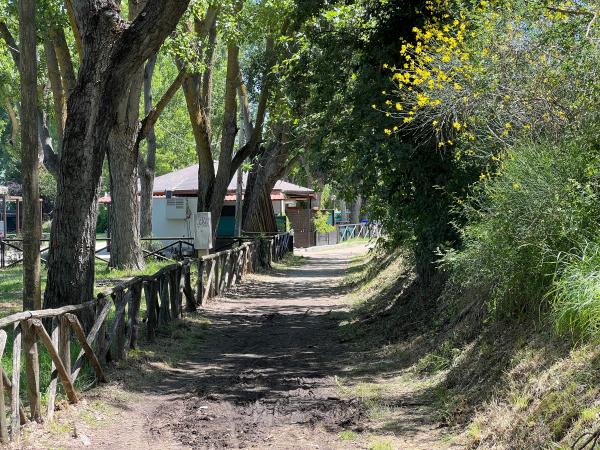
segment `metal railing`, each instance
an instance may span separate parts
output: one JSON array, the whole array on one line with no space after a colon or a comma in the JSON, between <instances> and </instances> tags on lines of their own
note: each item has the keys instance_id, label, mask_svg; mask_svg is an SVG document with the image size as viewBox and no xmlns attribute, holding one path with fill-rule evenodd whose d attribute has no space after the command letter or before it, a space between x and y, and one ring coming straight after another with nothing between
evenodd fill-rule
<instances>
[{"instance_id":1,"label":"metal railing","mask_svg":"<svg viewBox=\"0 0 600 450\"><path fill-rule=\"evenodd\" d=\"M375 238L381 236L381 228L379 224L372 222L367 223L351 224L342 225L338 225L338 242L343 242L351 239L358 238Z\"/></svg>"}]
</instances>

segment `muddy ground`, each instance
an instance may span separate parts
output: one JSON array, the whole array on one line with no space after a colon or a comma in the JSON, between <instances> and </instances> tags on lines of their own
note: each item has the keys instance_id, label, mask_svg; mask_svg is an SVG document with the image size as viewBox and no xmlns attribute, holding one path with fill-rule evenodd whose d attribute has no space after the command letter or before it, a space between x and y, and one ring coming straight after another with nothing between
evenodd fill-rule
<instances>
[{"instance_id":1,"label":"muddy ground","mask_svg":"<svg viewBox=\"0 0 600 450\"><path fill-rule=\"evenodd\" d=\"M25 446L33 448L139 448L144 449L189 448L211 449L230 448L332 449L341 448L436 448L445 446L428 411L399 404L400 423L389 431L375 430L364 402L352 395L344 395L338 379L348 379L359 358L364 364L365 358L341 339L338 330L340 314L348 310L348 288L342 283L346 270L354 257L365 253L364 245L312 249L303 253L306 262L298 267L280 267L266 274L252 275L224 297L213 300L201 314L201 322L186 322L135 363L130 362L112 369L110 385L90 391L84 404L58 415L52 433L33 430Z\"/></svg>"}]
</instances>

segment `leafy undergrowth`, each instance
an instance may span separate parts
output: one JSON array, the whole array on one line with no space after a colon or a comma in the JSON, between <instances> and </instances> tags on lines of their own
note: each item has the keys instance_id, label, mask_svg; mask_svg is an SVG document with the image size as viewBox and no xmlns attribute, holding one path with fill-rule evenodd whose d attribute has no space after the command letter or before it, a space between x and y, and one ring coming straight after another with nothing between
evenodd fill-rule
<instances>
[{"instance_id":1,"label":"leafy undergrowth","mask_svg":"<svg viewBox=\"0 0 600 450\"><path fill-rule=\"evenodd\" d=\"M339 380L340 390L345 394L359 397L367 407L378 431L386 431L397 437L410 433L418 437L443 427L443 431L436 434L436 447L529 449L534 448L570 448L583 433L593 432L600 427L600 351L595 344L575 345L555 334L552 326L541 323L539 318L526 322L492 320L478 292L449 293L444 275L439 274L424 282L414 274L410 259L402 252L356 261L347 281L360 286L353 295L354 304L350 315L339 325L342 341L349 342L363 359L352 366L347 378Z\"/></svg>"}]
</instances>

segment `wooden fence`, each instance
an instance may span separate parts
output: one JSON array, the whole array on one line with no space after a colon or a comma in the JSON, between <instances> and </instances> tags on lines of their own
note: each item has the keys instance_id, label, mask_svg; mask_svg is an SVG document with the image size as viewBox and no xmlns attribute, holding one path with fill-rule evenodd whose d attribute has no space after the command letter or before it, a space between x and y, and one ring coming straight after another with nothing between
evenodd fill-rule
<instances>
[{"instance_id":1,"label":"wooden fence","mask_svg":"<svg viewBox=\"0 0 600 450\"><path fill-rule=\"evenodd\" d=\"M0 393L5 392L10 399L10 407L7 411L3 395L0 404L0 440L4 445L10 440L18 443L22 426L29 421L51 421L54 411L58 382L62 385L67 401L77 404L79 397L74 386L86 359L93 368L97 382L107 381L103 369L108 361L126 359L128 350L137 348L140 329L142 295L145 303L144 317L146 340L154 341L157 329L175 319L182 317L184 311L194 311L210 299L223 293L232 286L240 282L246 273L255 271L282 258L291 247L291 237L285 233L244 243L238 247L192 260L188 259L162 268L153 275L136 277L115 287L110 293L98 295L98 299L79 305L71 305L60 308L21 312L0 319L0 360L3 356L8 340L8 333L12 333L12 376L8 376L0 365ZM50 382L47 392L47 403L44 415L41 404L39 356L37 346L38 342L45 348L52 361ZM20 397L21 357L24 361L27 391L25 400ZM73 337L79 344L81 349L73 363L70 352ZM192 288L192 264L197 264L196 290ZM92 324L86 336L82 322ZM28 406L29 415L24 405Z\"/></svg>"}]
</instances>

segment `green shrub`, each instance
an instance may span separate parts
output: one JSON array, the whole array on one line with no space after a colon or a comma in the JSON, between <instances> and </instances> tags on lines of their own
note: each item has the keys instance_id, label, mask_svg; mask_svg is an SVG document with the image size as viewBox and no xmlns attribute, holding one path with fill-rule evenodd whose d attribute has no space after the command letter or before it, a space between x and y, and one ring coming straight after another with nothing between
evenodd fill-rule
<instances>
[{"instance_id":1,"label":"green shrub","mask_svg":"<svg viewBox=\"0 0 600 450\"><path fill-rule=\"evenodd\" d=\"M335 230L335 226L332 225L327 222L328 215L321 211L317 211L314 216L313 221L315 228L316 232L320 234L326 234L331 232Z\"/></svg>"},{"instance_id":2,"label":"green shrub","mask_svg":"<svg viewBox=\"0 0 600 450\"><path fill-rule=\"evenodd\" d=\"M600 245L594 242L590 242L583 246L581 251L566 255L560 259L559 269L555 278L553 288L549 296L552 306L551 311L553 319L559 332L571 335L575 339L585 338L600 335L600 270Z\"/></svg>"},{"instance_id":3,"label":"green shrub","mask_svg":"<svg viewBox=\"0 0 600 450\"><path fill-rule=\"evenodd\" d=\"M463 246L461 250L448 252L442 262L451 272L451 280L462 287L474 287L489 295L491 308L494 312L510 315L539 312L555 279L564 266L560 256L576 252L582 242L596 240L600 230L600 205L597 194L597 176L599 159L596 148L586 140L571 138L558 143L538 143L522 142L517 144L503 162L500 175L481 185L463 208L469 222L462 232Z\"/></svg>"}]
</instances>

